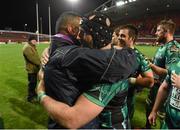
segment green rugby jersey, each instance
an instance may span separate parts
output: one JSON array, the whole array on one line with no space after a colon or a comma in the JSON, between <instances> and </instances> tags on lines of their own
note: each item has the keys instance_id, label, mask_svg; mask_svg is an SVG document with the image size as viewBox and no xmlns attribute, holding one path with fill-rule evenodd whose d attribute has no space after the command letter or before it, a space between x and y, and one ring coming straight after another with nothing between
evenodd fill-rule
<instances>
[{"instance_id":1,"label":"green rugby jersey","mask_svg":"<svg viewBox=\"0 0 180 130\"><path fill-rule=\"evenodd\" d=\"M137 61L139 65L139 67L137 71L138 71L138 74L142 74L149 71L152 71L150 67L149 68L149 64L145 57L138 49L134 48L134 49L136 53Z\"/></svg>"},{"instance_id":2,"label":"green rugby jersey","mask_svg":"<svg viewBox=\"0 0 180 130\"><path fill-rule=\"evenodd\" d=\"M154 57L153 63L158 66L163 68L168 69L169 65L176 62L180 60L180 45L177 41L173 40L169 42L159 48L156 53ZM153 105L159 88L159 84L154 84L153 88L150 90L150 94L149 94L147 102L148 102L148 105L150 101ZM163 81L165 77L160 77L154 73L154 78L157 79L162 82Z\"/></svg>"},{"instance_id":3,"label":"green rugby jersey","mask_svg":"<svg viewBox=\"0 0 180 130\"><path fill-rule=\"evenodd\" d=\"M99 84L94 86L93 89L91 89L84 93L85 96L90 99L95 103L98 105L105 107L109 102L117 93L121 91L128 90L129 85L128 80L122 80L124 81L120 81L112 85L104 84ZM134 49L137 55L138 67L137 71L138 73L138 74L150 71L152 71L148 65L148 64L147 60L146 60L141 52L136 49ZM108 91L108 93L106 94L104 94L104 91Z\"/></svg>"},{"instance_id":4,"label":"green rugby jersey","mask_svg":"<svg viewBox=\"0 0 180 130\"><path fill-rule=\"evenodd\" d=\"M159 48L156 53L154 57L153 64L154 64L162 68L168 69L169 65L175 62L179 61L180 55L180 45L177 41L173 40L169 42ZM154 78L160 79L157 77L159 76L155 75L156 77Z\"/></svg>"},{"instance_id":5,"label":"green rugby jersey","mask_svg":"<svg viewBox=\"0 0 180 130\"><path fill-rule=\"evenodd\" d=\"M107 105L111 100L118 92L128 90L128 86L129 84L128 80L123 80L116 83L112 84L100 84L93 86L93 88L83 93L84 96L94 103L100 106L104 107L108 106Z\"/></svg>"},{"instance_id":6,"label":"green rugby jersey","mask_svg":"<svg viewBox=\"0 0 180 130\"><path fill-rule=\"evenodd\" d=\"M171 77L172 73L177 73L175 74L180 75L180 61L176 64L174 64L170 65L169 70L168 68L168 73L165 79L168 84L168 86L169 94L166 106L166 124L168 128L180 128L180 89L176 88L177 87L172 86L171 81Z\"/></svg>"},{"instance_id":7,"label":"green rugby jersey","mask_svg":"<svg viewBox=\"0 0 180 130\"><path fill-rule=\"evenodd\" d=\"M112 85L108 84L103 84L94 86L93 89L90 90L82 94L92 102L100 106L105 107L105 108L102 113L101 111L100 118L100 122L101 128L116 128L120 129L129 128L130 126L129 127L128 113L126 101L129 84L128 79L127 80L123 80L113 84ZM115 95L119 94L117 101ZM115 100L111 100L114 99L115 97ZM111 105L108 104L112 103L111 104Z\"/></svg>"},{"instance_id":8,"label":"green rugby jersey","mask_svg":"<svg viewBox=\"0 0 180 130\"><path fill-rule=\"evenodd\" d=\"M104 111L101 114L100 118L102 122L101 124L103 127L104 128L130 128L127 105L127 96L129 87L133 88L132 89L132 94L131 92L130 97L133 97L134 90L133 87L135 86L131 86L128 82L128 80L122 80L124 81L119 81L119 82L112 85L103 84L94 86L94 88L83 94L89 99L89 100L100 106L105 107ZM136 49L134 49L137 55L137 59L138 63L137 73L133 76L137 77L137 75L145 72L152 71L148 65L148 61L144 58L143 54L135 48ZM133 98L129 98L130 100ZM131 103L134 105L132 102Z\"/></svg>"}]
</instances>

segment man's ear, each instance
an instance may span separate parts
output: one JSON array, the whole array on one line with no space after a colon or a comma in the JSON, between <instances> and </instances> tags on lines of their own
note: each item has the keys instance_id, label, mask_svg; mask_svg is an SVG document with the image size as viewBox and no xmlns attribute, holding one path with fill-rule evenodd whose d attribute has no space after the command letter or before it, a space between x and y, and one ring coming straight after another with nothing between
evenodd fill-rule
<instances>
[{"instance_id":1,"label":"man's ear","mask_svg":"<svg viewBox=\"0 0 180 130\"><path fill-rule=\"evenodd\" d=\"M67 27L67 31L71 34L73 33L73 29L72 26L68 25Z\"/></svg>"},{"instance_id":2,"label":"man's ear","mask_svg":"<svg viewBox=\"0 0 180 130\"><path fill-rule=\"evenodd\" d=\"M170 30L164 29L164 32L163 32L165 36L169 31Z\"/></svg>"},{"instance_id":3,"label":"man's ear","mask_svg":"<svg viewBox=\"0 0 180 130\"><path fill-rule=\"evenodd\" d=\"M133 37L129 37L129 41L130 40L134 41L134 38Z\"/></svg>"}]
</instances>

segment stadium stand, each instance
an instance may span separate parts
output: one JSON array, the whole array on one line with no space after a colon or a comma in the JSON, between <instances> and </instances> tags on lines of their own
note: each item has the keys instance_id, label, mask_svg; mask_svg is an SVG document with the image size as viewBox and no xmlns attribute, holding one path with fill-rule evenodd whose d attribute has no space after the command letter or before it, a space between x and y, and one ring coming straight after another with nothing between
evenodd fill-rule
<instances>
[{"instance_id":1,"label":"stadium stand","mask_svg":"<svg viewBox=\"0 0 180 130\"><path fill-rule=\"evenodd\" d=\"M105 13L111 17L115 24L114 23L114 28L121 25L126 24L133 24L137 26L139 30L139 37L140 37L137 42L143 43L146 44L154 44L155 40L155 36L156 26L158 22L164 19L169 20L167 19L171 19L177 24L175 36L176 40L180 42L180 16L179 12L180 10L179 6L180 4L180 0L108 0L108 1L96 8L94 11L100 11Z\"/></svg>"},{"instance_id":2,"label":"stadium stand","mask_svg":"<svg viewBox=\"0 0 180 130\"><path fill-rule=\"evenodd\" d=\"M38 34L29 32L17 31L10 31L0 30L0 44L16 43L20 43L27 42L28 40L29 35L33 35L38 36L36 35ZM39 34L39 41L45 43L47 43L49 40L49 35L43 34Z\"/></svg>"},{"instance_id":3,"label":"stadium stand","mask_svg":"<svg viewBox=\"0 0 180 130\"><path fill-rule=\"evenodd\" d=\"M180 7L179 9L180 0L150 0L108 0L108 1L104 3L95 9L94 11L100 11L105 13L111 17L114 22L114 28L121 25L126 24L133 24L137 26L139 30L139 38L137 42L143 43L146 44L154 44L155 40L155 35L156 27L157 23L163 19L171 19L177 24L175 36L176 40L180 42L180 13L179 15ZM8 31L0 30L0 43L8 43L15 42L19 43L26 42L27 40L28 35L38 35L35 33L16 31ZM49 36L45 34L40 34L40 41L47 41L49 40ZM122 1L125 2L121 5L117 6L117 2L118 2Z\"/></svg>"}]
</instances>

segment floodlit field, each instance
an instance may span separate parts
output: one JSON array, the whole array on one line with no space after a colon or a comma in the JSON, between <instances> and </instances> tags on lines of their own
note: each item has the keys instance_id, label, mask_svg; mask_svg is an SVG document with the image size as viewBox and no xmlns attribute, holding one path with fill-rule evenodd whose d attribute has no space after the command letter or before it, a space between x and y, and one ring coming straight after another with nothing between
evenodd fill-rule
<instances>
[{"instance_id":1,"label":"floodlit field","mask_svg":"<svg viewBox=\"0 0 180 130\"><path fill-rule=\"evenodd\" d=\"M26 101L27 89L27 74L24 68L24 61L22 53L22 49L23 45L18 44L14 44L12 45L0 45L0 114L4 121L4 124L5 128L16 128L37 129L46 128L47 124L47 114L39 104L33 104L29 103ZM145 89L143 92L138 94L136 99L137 103L136 104L136 109L137 107L133 121L135 123L133 123L136 127L140 128L144 127L145 121L145 99L147 95L148 89ZM143 53L148 57L152 58L154 54L157 48L158 47L146 46L138 46L138 47L141 51ZM44 48L48 46L49 45L45 45L39 44L41 45L37 45L37 47L39 54L41 53Z\"/></svg>"}]
</instances>

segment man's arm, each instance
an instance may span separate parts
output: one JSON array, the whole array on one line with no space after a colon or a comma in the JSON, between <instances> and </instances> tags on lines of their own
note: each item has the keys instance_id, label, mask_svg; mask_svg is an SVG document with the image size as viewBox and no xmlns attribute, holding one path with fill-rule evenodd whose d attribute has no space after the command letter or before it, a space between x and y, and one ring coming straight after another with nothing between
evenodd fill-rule
<instances>
[{"instance_id":1,"label":"man's arm","mask_svg":"<svg viewBox=\"0 0 180 130\"><path fill-rule=\"evenodd\" d=\"M152 87L154 84L153 74L152 71L149 71L145 72L136 78L129 78L129 82L132 84L137 85L144 87Z\"/></svg>"},{"instance_id":2,"label":"man's arm","mask_svg":"<svg viewBox=\"0 0 180 130\"><path fill-rule=\"evenodd\" d=\"M163 68L159 67L154 64L150 63L149 65L153 71L154 72L158 75L161 76L165 76L167 74L167 70Z\"/></svg>"},{"instance_id":3,"label":"man's arm","mask_svg":"<svg viewBox=\"0 0 180 130\"><path fill-rule=\"evenodd\" d=\"M163 104L168 94L168 84L165 79L164 81L161 85L158 91L158 93L156 97L155 103L153 107L152 112L150 114L148 118L150 123L151 124L155 124L156 119L157 115L157 112L162 104Z\"/></svg>"},{"instance_id":4,"label":"man's arm","mask_svg":"<svg viewBox=\"0 0 180 130\"><path fill-rule=\"evenodd\" d=\"M49 47L45 48L41 55L41 63L43 66L46 65L49 59Z\"/></svg>"},{"instance_id":5,"label":"man's arm","mask_svg":"<svg viewBox=\"0 0 180 130\"><path fill-rule=\"evenodd\" d=\"M50 116L60 124L67 128L79 128L84 125L86 124L96 117L103 109L103 107L97 105L91 102L85 97L82 94L77 100L77 101L74 106L71 107L66 104L55 100L48 96L44 96L41 100L41 103L44 107ZM37 91L38 93L44 91L44 84L42 80L41 80L38 87Z\"/></svg>"}]
</instances>

